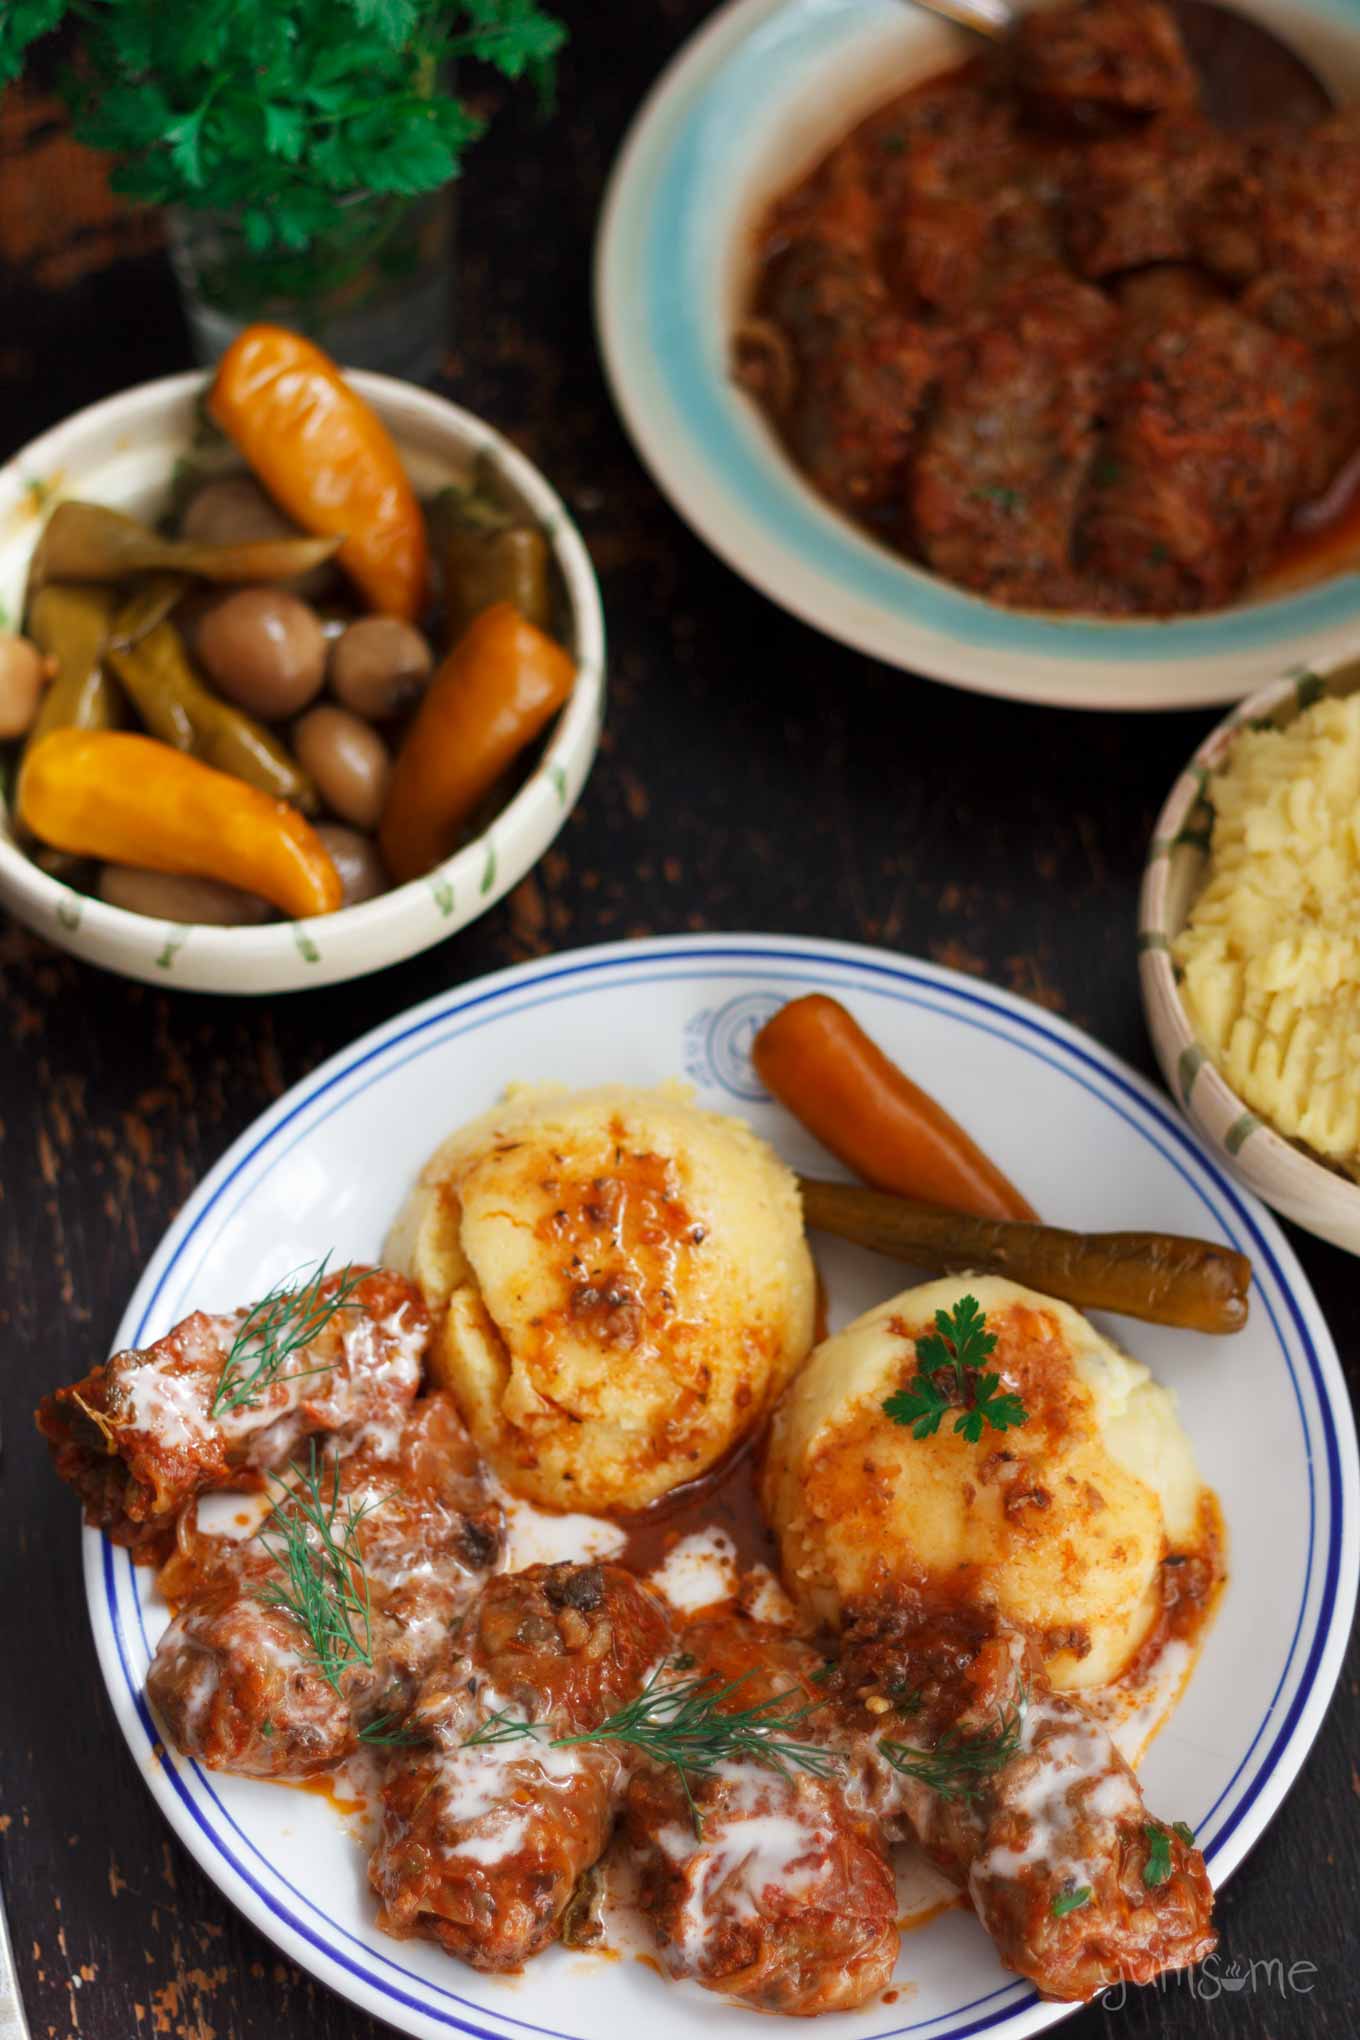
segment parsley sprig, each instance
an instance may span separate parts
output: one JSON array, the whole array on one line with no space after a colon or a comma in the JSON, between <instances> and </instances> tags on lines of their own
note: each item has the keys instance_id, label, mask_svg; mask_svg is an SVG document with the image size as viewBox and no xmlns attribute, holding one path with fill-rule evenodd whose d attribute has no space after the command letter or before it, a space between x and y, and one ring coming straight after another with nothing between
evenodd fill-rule
<instances>
[{"instance_id":1,"label":"parsley sprig","mask_svg":"<svg viewBox=\"0 0 1360 2040\"><path fill-rule=\"evenodd\" d=\"M999 1432L1023 1425L1029 1418L1021 1397L1002 1389L999 1374L983 1370L998 1341L986 1328L986 1316L973 1295L965 1295L950 1312L936 1311L934 1332L915 1341L918 1371L908 1384L884 1400L882 1408L895 1424L911 1427L918 1440L934 1435L950 1409L958 1410L952 1430L972 1444L980 1441L985 1425Z\"/></svg>"},{"instance_id":2,"label":"parsley sprig","mask_svg":"<svg viewBox=\"0 0 1360 2040\"><path fill-rule=\"evenodd\" d=\"M988 1781L1015 1757L1019 1750L1028 1695L1023 1687L1011 1707L998 1712L994 1726L970 1732L948 1729L930 1750L885 1739L878 1746L893 1770L928 1787L945 1801L973 1804Z\"/></svg>"},{"instance_id":3,"label":"parsley sprig","mask_svg":"<svg viewBox=\"0 0 1360 2040\"><path fill-rule=\"evenodd\" d=\"M215 1420L258 1405L262 1393L281 1378L291 1381L330 1371L330 1363L283 1372L289 1360L317 1338L338 1313L359 1308L350 1300L368 1271L348 1264L338 1274L328 1295L329 1254L309 1272L301 1270L285 1278L247 1311L236 1333L213 1394L209 1414Z\"/></svg>"},{"instance_id":4,"label":"parsley sprig","mask_svg":"<svg viewBox=\"0 0 1360 2040\"><path fill-rule=\"evenodd\" d=\"M7 0L0 7L0 87L19 74L30 46L69 19L80 25L80 61L64 83L79 139L119 157L115 186L136 199L211 208L238 216L251 250L299 250L335 228L336 200L360 191L410 197L437 188L457 174L463 153L485 123L443 85L449 63L472 58L515 80L528 77L547 99L565 29L533 0L178 0Z\"/></svg>"},{"instance_id":5,"label":"parsley sprig","mask_svg":"<svg viewBox=\"0 0 1360 2040\"><path fill-rule=\"evenodd\" d=\"M724 1761L757 1761L786 1777L799 1770L824 1779L836 1773L839 1760L822 1746L799 1739L790 1732L820 1705L795 1688L736 1709L726 1705L753 1675L748 1673L722 1684L711 1673L678 1681L665 1675L673 1672L677 1661L668 1659L652 1674L640 1693L593 1729L579 1734L545 1738L537 1725L499 1710L464 1741L463 1747L493 1745L526 1739L538 1740L555 1749L610 1743L633 1747L660 1765L675 1770L689 1808L696 1838L703 1839L702 1816L693 1795L693 1780L702 1780Z\"/></svg>"},{"instance_id":6,"label":"parsley sprig","mask_svg":"<svg viewBox=\"0 0 1360 2040\"><path fill-rule=\"evenodd\" d=\"M1159 1823L1149 1821L1144 1824L1144 1834L1148 1844L1148 1856L1141 1875L1145 1886L1153 1890L1165 1883L1172 1873L1171 1834L1175 1835L1188 1848L1193 1848L1195 1841L1194 1829L1184 1822L1174 1822L1168 1830Z\"/></svg>"}]
</instances>

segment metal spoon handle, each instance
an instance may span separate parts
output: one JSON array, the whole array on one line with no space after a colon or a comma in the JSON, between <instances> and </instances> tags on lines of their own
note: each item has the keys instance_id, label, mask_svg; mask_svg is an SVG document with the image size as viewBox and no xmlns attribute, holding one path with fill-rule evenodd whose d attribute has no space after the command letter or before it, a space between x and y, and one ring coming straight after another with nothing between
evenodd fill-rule
<instances>
[{"instance_id":1,"label":"metal spoon handle","mask_svg":"<svg viewBox=\"0 0 1360 2040\"><path fill-rule=\"evenodd\" d=\"M4 1913L3 1896L0 1894L0 2040L31 2040L20 1993Z\"/></svg>"},{"instance_id":2,"label":"metal spoon handle","mask_svg":"<svg viewBox=\"0 0 1360 2040\"><path fill-rule=\"evenodd\" d=\"M965 29L996 41L1004 40L1014 27L1015 15L1007 0L910 0L910 3Z\"/></svg>"}]
</instances>

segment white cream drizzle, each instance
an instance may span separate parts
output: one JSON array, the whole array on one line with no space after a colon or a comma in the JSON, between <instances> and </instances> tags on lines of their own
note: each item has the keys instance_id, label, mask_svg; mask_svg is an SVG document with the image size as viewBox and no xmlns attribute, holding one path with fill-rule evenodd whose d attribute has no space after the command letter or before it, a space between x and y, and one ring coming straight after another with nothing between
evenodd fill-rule
<instances>
[{"instance_id":1,"label":"white cream drizzle","mask_svg":"<svg viewBox=\"0 0 1360 2040\"><path fill-rule=\"evenodd\" d=\"M744 1612L754 1620L775 1628L790 1630L798 1628L799 1617L793 1601L770 1568L763 1564L757 1564L744 1573L741 1580L741 1599Z\"/></svg>"},{"instance_id":2,"label":"white cream drizzle","mask_svg":"<svg viewBox=\"0 0 1360 2040\"><path fill-rule=\"evenodd\" d=\"M658 1590L678 1613L687 1614L733 1599L738 1588L737 1549L729 1533L715 1526L683 1536L668 1553L664 1561L647 1576L649 1584Z\"/></svg>"},{"instance_id":3,"label":"white cream drizzle","mask_svg":"<svg viewBox=\"0 0 1360 2040\"><path fill-rule=\"evenodd\" d=\"M134 1428L155 1437L164 1447L189 1450L210 1435L203 1377L165 1370L148 1363L124 1375L119 1428Z\"/></svg>"},{"instance_id":4,"label":"white cream drizzle","mask_svg":"<svg viewBox=\"0 0 1360 2040\"><path fill-rule=\"evenodd\" d=\"M1102 1833L1139 1810L1141 1803L1135 1781L1122 1770L1103 1725L1086 1717L1075 1704L1053 1695L1033 1697L1024 1711L1017 1756L1010 1768L1005 1804L1028 1823L1025 1839L1019 1848L998 1843L975 1860L969 1874L969 1889L980 1908L988 1884L1012 1878L1029 1867L1042 1866L1054 1879L1075 1888L1096 1883L1099 1863L1109 1857ZM1089 1834L1092 1854L1073 1845L1077 1833Z\"/></svg>"},{"instance_id":5,"label":"white cream drizzle","mask_svg":"<svg viewBox=\"0 0 1360 2040\"><path fill-rule=\"evenodd\" d=\"M193 1652L190 1661L193 1667L189 1678L183 1718L186 1740L191 1746L199 1746L205 1716L217 1691L219 1683L219 1670L216 1658L205 1652Z\"/></svg>"},{"instance_id":6,"label":"white cream drizzle","mask_svg":"<svg viewBox=\"0 0 1360 2040\"><path fill-rule=\"evenodd\" d=\"M498 1831L468 1836L459 1843L458 1852L462 1857L488 1867L504 1860L522 1846L527 1834L529 1825L527 1813L517 1813L504 1818Z\"/></svg>"},{"instance_id":7,"label":"white cream drizzle","mask_svg":"<svg viewBox=\"0 0 1360 2040\"><path fill-rule=\"evenodd\" d=\"M514 1572L536 1564L568 1560L580 1562L610 1559L622 1551L627 1541L626 1532L616 1523L583 1514L558 1514L542 1510L509 1491L488 1468L487 1473L488 1491L503 1509L506 1531L505 1552L500 1570Z\"/></svg>"},{"instance_id":8,"label":"white cream drizzle","mask_svg":"<svg viewBox=\"0 0 1360 2040\"><path fill-rule=\"evenodd\" d=\"M450 1843L455 1853L483 1866L490 1866L517 1852L529 1832L530 1810L590 1770L591 1759L582 1747L553 1748L551 1727L537 1724L529 1736L470 1744L464 1739L499 1711L521 1720L524 1712L488 1683L482 1683L474 1701L465 1693L454 1694L440 1715L429 1723L440 1745L434 1757L433 1791L438 1794L440 1824L450 1830Z\"/></svg>"},{"instance_id":9,"label":"white cream drizzle","mask_svg":"<svg viewBox=\"0 0 1360 2040\"><path fill-rule=\"evenodd\" d=\"M414 1394L421 1380L422 1361L428 1338L427 1330L413 1315L409 1320L405 1304L399 1304L385 1319L375 1320L365 1312L341 1313L343 1324L340 1341L343 1363L340 1386L347 1374L351 1383L359 1383L367 1377L380 1376L384 1385L404 1397ZM406 1413L398 1407L390 1420L378 1415L355 1436L355 1446L364 1441L365 1431L376 1433L389 1457L395 1452Z\"/></svg>"},{"instance_id":10,"label":"white cream drizzle","mask_svg":"<svg viewBox=\"0 0 1360 2040\"><path fill-rule=\"evenodd\" d=\"M687 1891L679 1912L673 1952L689 1971L700 1972L709 1935L718 1921L759 1917L774 1889L786 1899L809 1900L828 1874L832 1832L820 1818L819 1803L798 1791L797 1782L773 1777L768 1768L754 1763L722 1762L714 1770L729 1788L723 1807L706 1807L702 1839L674 1823L660 1830L655 1838L664 1855L676 1865Z\"/></svg>"},{"instance_id":11,"label":"white cream drizzle","mask_svg":"<svg viewBox=\"0 0 1360 2040\"><path fill-rule=\"evenodd\" d=\"M174 1347L160 1354L155 1347L126 1355L115 1367L109 1410L118 1428L142 1431L170 1449L190 1450L217 1436L234 1445L264 1432L246 1459L271 1463L286 1458L298 1434L291 1415L304 1400L326 1408L337 1430L356 1405L376 1404L373 1416L347 1444L350 1451L365 1442L380 1444L387 1457L396 1452L408 1402L418 1386L427 1334L421 1323L401 1303L380 1321L361 1311L343 1314L337 1362L319 1374L307 1372L313 1346L302 1347L257 1403L246 1402L213 1418L210 1410L220 1372L248 1314L245 1310L185 1322ZM243 1360L249 1366L252 1352L248 1346Z\"/></svg>"},{"instance_id":12,"label":"white cream drizzle","mask_svg":"<svg viewBox=\"0 0 1360 2040\"><path fill-rule=\"evenodd\" d=\"M1125 1760L1136 1768L1176 1708L1198 1657L1198 1644L1179 1639L1169 1639L1158 1652L1147 1678L1138 1685L1123 1681L1081 1694L1088 1711L1102 1722Z\"/></svg>"},{"instance_id":13,"label":"white cream drizzle","mask_svg":"<svg viewBox=\"0 0 1360 2040\"><path fill-rule=\"evenodd\" d=\"M254 1536L274 1508L274 1496L268 1493L252 1493L234 1490L218 1490L198 1497L195 1525L201 1534L220 1538L229 1542L243 1542Z\"/></svg>"}]
</instances>

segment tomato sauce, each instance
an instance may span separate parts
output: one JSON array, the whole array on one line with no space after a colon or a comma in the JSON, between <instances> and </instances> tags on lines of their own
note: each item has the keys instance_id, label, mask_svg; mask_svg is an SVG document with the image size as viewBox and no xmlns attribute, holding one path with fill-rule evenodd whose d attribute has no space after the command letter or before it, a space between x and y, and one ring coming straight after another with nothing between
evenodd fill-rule
<instances>
[{"instance_id":1,"label":"tomato sauce","mask_svg":"<svg viewBox=\"0 0 1360 2040\"><path fill-rule=\"evenodd\" d=\"M755 1441L747 1440L703 1476L676 1489L648 1510L617 1518L628 1539L617 1561L642 1576L658 1568L682 1538L702 1531L721 1530L733 1541L738 1569L744 1572L762 1564L778 1575L778 1542L763 1515L759 1498L759 1478L765 1434Z\"/></svg>"}]
</instances>

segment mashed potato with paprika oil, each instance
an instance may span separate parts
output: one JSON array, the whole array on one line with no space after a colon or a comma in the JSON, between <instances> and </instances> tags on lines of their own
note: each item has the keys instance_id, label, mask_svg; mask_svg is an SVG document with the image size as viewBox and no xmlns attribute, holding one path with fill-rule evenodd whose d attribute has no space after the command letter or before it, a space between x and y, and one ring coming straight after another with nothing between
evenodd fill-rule
<instances>
[{"instance_id":1,"label":"mashed potato with paprika oil","mask_svg":"<svg viewBox=\"0 0 1360 2040\"><path fill-rule=\"evenodd\" d=\"M436 1334L431 1370L455 1395L477 1445L509 1489L547 1507L600 1513L641 1508L710 1467L762 1421L812 1343L816 1286L796 1179L743 1122L697 1109L681 1085L647 1090L618 1085L573 1093L558 1087L517 1087L501 1106L453 1134L431 1158L388 1240L387 1258L413 1276L444 1325Z\"/></svg>"},{"instance_id":2,"label":"mashed potato with paprika oil","mask_svg":"<svg viewBox=\"0 0 1360 2040\"><path fill-rule=\"evenodd\" d=\"M1209 860L1202 888L1173 947L1187 1016L1226 1080L1252 1110L1332 1165L1360 1177L1360 702L1360 693L1319 700L1283 728L1241 729L1205 790L1214 814Z\"/></svg>"},{"instance_id":3,"label":"mashed potato with paprika oil","mask_svg":"<svg viewBox=\"0 0 1360 2040\"><path fill-rule=\"evenodd\" d=\"M1198 1547L1203 1535L1202 1486L1171 1395L1071 1308L999 1277L947 1278L897 1295L819 1345L776 1413L764 1482L765 1508L780 1537L786 1585L817 1620L838 1623L843 1606L891 1581L992 1604L1036 1637L1056 1687L1098 1686L1119 1674L1147 1635L1161 1607L1159 1570L1168 1553ZM998 1346L984 1365L1024 1401L1027 1422L1000 1432L987 1426L976 1445L954 1433L952 1408L934 1435L919 1439L884 1413L883 1402L918 1373L915 1341L967 1294L977 1298Z\"/></svg>"}]
</instances>

